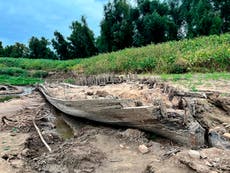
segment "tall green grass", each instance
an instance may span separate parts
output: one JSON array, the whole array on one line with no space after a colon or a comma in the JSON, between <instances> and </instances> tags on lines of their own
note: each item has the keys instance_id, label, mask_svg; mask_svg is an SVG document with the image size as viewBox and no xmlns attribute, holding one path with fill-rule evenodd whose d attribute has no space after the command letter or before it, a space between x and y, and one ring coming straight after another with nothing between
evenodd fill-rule
<instances>
[{"instance_id":1,"label":"tall green grass","mask_svg":"<svg viewBox=\"0 0 230 173\"><path fill-rule=\"evenodd\" d=\"M18 58L13 58L3 57L1 58L0 59L0 68L5 67L15 67L27 70L37 70L56 71L62 71L67 70L71 67L77 64L81 61L81 59L77 59L64 61L55 60L41 59L36 59Z\"/></svg>"},{"instance_id":2,"label":"tall green grass","mask_svg":"<svg viewBox=\"0 0 230 173\"><path fill-rule=\"evenodd\" d=\"M115 52L105 54L101 54L90 58L63 61L42 59L8 58L0 58L0 75L6 75L6 73L14 73L21 74L17 76L22 76L29 71L64 71L73 70L79 73L91 74L110 73L152 73L156 73L160 74L165 73L167 74L172 73L202 72L217 72L230 71L230 33L218 36L216 35L205 37L201 37L189 40L173 41L165 43L138 48L131 48ZM32 77L31 72L26 76ZM6 69L11 67L11 72Z\"/></svg>"},{"instance_id":3,"label":"tall green grass","mask_svg":"<svg viewBox=\"0 0 230 173\"><path fill-rule=\"evenodd\" d=\"M142 73L174 73L197 72L211 72L230 71L230 34L225 34L220 36L215 35L207 37L202 37L190 40L174 41L156 45L150 45L145 47L137 48L132 48L106 54L102 54L91 58L85 59L81 61L73 67L74 70L88 74L110 73L114 72L115 73L133 72Z\"/></svg>"},{"instance_id":4,"label":"tall green grass","mask_svg":"<svg viewBox=\"0 0 230 173\"><path fill-rule=\"evenodd\" d=\"M43 81L42 79L48 76L48 72L40 70L35 70L29 71L21 68L15 67L1 67L0 70L0 84L4 84L19 85L31 85L39 82L39 83Z\"/></svg>"},{"instance_id":5,"label":"tall green grass","mask_svg":"<svg viewBox=\"0 0 230 173\"><path fill-rule=\"evenodd\" d=\"M2 57L4 58L0 58L0 84L22 85L30 85L43 82L43 78L47 77L49 71L68 71L70 67L72 67L81 61L79 59L73 60L64 61L41 59L33 59L17 58L19 59L14 58L10 58Z\"/></svg>"},{"instance_id":6,"label":"tall green grass","mask_svg":"<svg viewBox=\"0 0 230 173\"><path fill-rule=\"evenodd\" d=\"M25 76L14 76L4 75L0 75L0 84L4 84L17 85L21 85L19 86L26 85L32 85L36 83L42 83L43 81L43 79L31 77Z\"/></svg>"}]
</instances>

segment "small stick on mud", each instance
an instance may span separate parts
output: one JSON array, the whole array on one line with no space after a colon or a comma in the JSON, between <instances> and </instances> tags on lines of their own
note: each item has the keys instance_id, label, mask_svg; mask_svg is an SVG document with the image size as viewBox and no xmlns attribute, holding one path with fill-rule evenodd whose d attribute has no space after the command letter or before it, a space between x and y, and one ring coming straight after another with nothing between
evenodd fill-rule
<instances>
[{"instance_id":1,"label":"small stick on mud","mask_svg":"<svg viewBox=\"0 0 230 173\"><path fill-rule=\"evenodd\" d=\"M33 119L33 124L35 128L38 133L41 140L46 147L49 151L49 152L53 152L52 151L50 147L44 139L39 128L38 127L35 122L35 119Z\"/></svg>"},{"instance_id":2,"label":"small stick on mud","mask_svg":"<svg viewBox=\"0 0 230 173\"><path fill-rule=\"evenodd\" d=\"M38 107L38 111L37 111L33 120L33 124L37 132L38 133L41 140L46 147L49 151L49 152L53 152L52 151L50 147L44 139L39 128L38 127L35 122L36 117L40 112L41 107L45 105L43 104Z\"/></svg>"},{"instance_id":3,"label":"small stick on mud","mask_svg":"<svg viewBox=\"0 0 230 173\"><path fill-rule=\"evenodd\" d=\"M163 157L167 158L172 156L181 151L180 148L176 148L174 149L169 151L164 154Z\"/></svg>"}]
</instances>

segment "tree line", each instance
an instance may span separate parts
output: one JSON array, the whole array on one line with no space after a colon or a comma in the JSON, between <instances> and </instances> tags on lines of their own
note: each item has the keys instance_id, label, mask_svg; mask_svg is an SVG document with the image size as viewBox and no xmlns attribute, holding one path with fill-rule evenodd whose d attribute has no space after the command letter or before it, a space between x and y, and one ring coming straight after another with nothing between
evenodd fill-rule
<instances>
[{"instance_id":1,"label":"tree line","mask_svg":"<svg viewBox=\"0 0 230 173\"><path fill-rule=\"evenodd\" d=\"M89 57L101 53L115 51L130 47L138 47L153 43L159 43L167 41L184 39L185 38L192 38L200 36L225 33L230 31L230 0L167 0L163 1L155 0L136 0L136 4L130 4L128 0L114 0L108 2L104 7L104 16L100 24L101 29L100 36L95 38L93 31L88 26L85 17L81 17L81 21L73 21L70 27L71 31L71 35L65 38L60 32L56 31L54 33L54 38L50 41L43 37L39 38L33 37L29 40L28 48L25 44L17 43L4 47L2 46L2 42L0 42L0 56L12 57L44 58L65 60L68 59Z\"/></svg>"}]
</instances>

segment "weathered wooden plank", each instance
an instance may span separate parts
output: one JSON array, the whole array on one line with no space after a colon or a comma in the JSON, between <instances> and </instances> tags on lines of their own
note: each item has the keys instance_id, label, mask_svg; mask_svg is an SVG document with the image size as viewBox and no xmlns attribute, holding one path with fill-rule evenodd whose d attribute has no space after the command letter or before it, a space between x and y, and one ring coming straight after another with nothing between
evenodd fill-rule
<instances>
[{"instance_id":1,"label":"weathered wooden plank","mask_svg":"<svg viewBox=\"0 0 230 173\"><path fill-rule=\"evenodd\" d=\"M185 123L185 116L184 111L181 110L163 109L159 106L148 106L132 107L124 108L120 105L123 100L113 99L106 99L84 100L77 100L73 101L57 99L50 96L44 86L40 86L39 89L41 92L50 103L58 109L63 112L70 115L109 124L114 124L122 126L132 127L141 129L156 133L167 138L180 143L194 147L196 147L204 145L204 134L205 132L198 122L194 120L192 116L188 116L189 121Z\"/></svg>"},{"instance_id":2,"label":"weathered wooden plank","mask_svg":"<svg viewBox=\"0 0 230 173\"><path fill-rule=\"evenodd\" d=\"M191 92L187 91L189 92L179 91L174 91L174 95L177 96L186 97L201 98L207 98L207 97L206 93L202 92Z\"/></svg>"}]
</instances>

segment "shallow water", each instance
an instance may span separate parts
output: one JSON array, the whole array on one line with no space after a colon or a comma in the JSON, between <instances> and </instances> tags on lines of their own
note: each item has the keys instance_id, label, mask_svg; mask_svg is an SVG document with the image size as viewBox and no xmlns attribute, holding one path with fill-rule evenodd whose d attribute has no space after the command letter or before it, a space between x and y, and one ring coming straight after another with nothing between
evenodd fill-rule
<instances>
[{"instance_id":1,"label":"shallow water","mask_svg":"<svg viewBox=\"0 0 230 173\"><path fill-rule=\"evenodd\" d=\"M68 115L65 114L55 109L53 113L54 113L55 117L55 119L54 123L56 127L56 131L60 137L61 137L66 140L74 137L74 133L75 134L80 130L85 127L89 125L92 126L97 126L98 123L96 122L93 123L88 121L89 120L82 119Z\"/></svg>"},{"instance_id":2,"label":"shallow water","mask_svg":"<svg viewBox=\"0 0 230 173\"><path fill-rule=\"evenodd\" d=\"M56 115L56 118L54 123L56 127L56 131L60 137L64 139L64 140L69 139L74 137L74 132L72 128L67 124L63 117L63 115Z\"/></svg>"},{"instance_id":3,"label":"shallow water","mask_svg":"<svg viewBox=\"0 0 230 173\"><path fill-rule=\"evenodd\" d=\"M27 86L20 86L19 88L23 89L23 93L17 95L19 96L23 96L28 95L32 93L34 91L35 87Z\"/></svg>"},{"instance_id":4,"label":"shallow water","mask_svg":"<svg viewBox=\"0 0 230 173\"><path fill-rule=\"evenodd\" d=\"M3 94L0 96L11 96L13 97L16 96L14 97L19 96L23 96L30 95L35 89L35 87L27 86L15 86L18 87L18 88L23 90L23 92L19 94Z\"/></svg>"}]
</instances>

